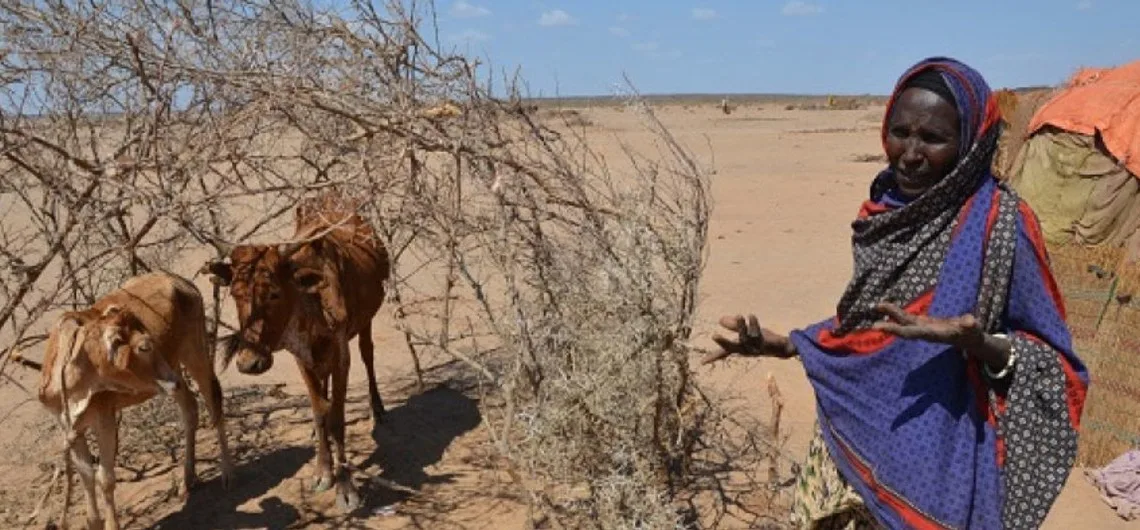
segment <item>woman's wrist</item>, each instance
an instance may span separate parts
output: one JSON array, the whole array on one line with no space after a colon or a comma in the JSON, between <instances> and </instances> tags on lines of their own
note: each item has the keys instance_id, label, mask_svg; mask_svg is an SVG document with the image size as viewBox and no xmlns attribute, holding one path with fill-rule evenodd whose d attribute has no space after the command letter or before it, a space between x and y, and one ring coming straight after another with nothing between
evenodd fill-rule
<instances>
[{"instance_id":1,"label":"woman's wrist","mask_svg":"<svg viewBox=\"0 0 1140 530\"><path fill-rule=\"evenodd\" d=\"M773 334L775 335L772 346L773 353L780 358L789 358L797 356L798 352L793 342L786 336Z\"/></svg>"},{"instance_id":2,"label":"woman's wrist","mask_svg":"<svg viewBox=\"0 0 1140 530\"><path fill-rule=\"evenodd\" d=\"M984 334L980 342L967 350L967 354L971 355L983 362L991 374L1002 374L1009 365L1012 354L1012 343L1005 335L998 335Z\"/></svg>"}]
</instances>

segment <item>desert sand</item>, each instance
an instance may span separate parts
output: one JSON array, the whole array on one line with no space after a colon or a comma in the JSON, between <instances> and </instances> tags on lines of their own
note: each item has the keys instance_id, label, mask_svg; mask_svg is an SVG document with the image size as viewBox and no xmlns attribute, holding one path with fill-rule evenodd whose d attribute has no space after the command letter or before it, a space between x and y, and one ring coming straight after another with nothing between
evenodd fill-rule
<instances>
[{"instance_id":1,"label":"desert sand","mask_svg":"<svg viewBox=\"0 0 1140 530\"><path fill-rule=\"evenodd\" d=\"M230 491L222 491L215 469L213 435L207 428L199 430L199 474L205 482L184 503L172 489L180 466L167 455L126 455L118 471L117 501L128 528L264 528L344 526L358 528L523 528L526 515L521 503L497 494L495 471L485 468L477 400L453 385L416 394L411 359L392 323L391 307L385 306L374 327L381 389L390 413L373 442L362 369L353 366L349 413L349 450L360 477L377 475L425 492L420 500L370 485L361 490L375 516L347 521L335 514L332 491L313 495L307 488L314 461L307 402L294 363L281 353L271 372L257 378L240 375L232 367L220 375L230 410L229 426L240 463L238 479ZM849 226L874 174L882 167L878 134L883 107L870 106L854 110L786 110L784 101L737 102L733 114L725 115L714 103L673 101L655 106L659 117L700 160L715 169L709 258L703 279L696 344L711 348L717 319L724 314L754 312L767 327L783 332L830 316L850 273ZM51 421L17 384L0 382L0 415L9 427L0 432L0 476L0 521L9 528L31 510L32 493L42 491L58 440L45 438L39 428ZM815 415L812 391L797 360L732 360L716 366L698 368L699 377L716 388L737 395L758 418L768 418L764 376L774 374L787 403L783 418L788 462L804 455ZM1136 527L1116 517L1076 468L1044 527L1052 529ZM606 154L619 159L614 135L640 151L654 149L632 112L602 105L580 108L587 136ZM177 417L155 415L148 436L168 436L177 457L182 455ZM441 380L454 370L444 357L430 358L432 380ZM39 375L18 367L14 382L33 392ZM272 407L246 396L275 396ZM72 507L73 522L79 523L83 508L80 503ZM207 293L210 284L200 276L195 282Z\"/></svg>"}]
</instances>

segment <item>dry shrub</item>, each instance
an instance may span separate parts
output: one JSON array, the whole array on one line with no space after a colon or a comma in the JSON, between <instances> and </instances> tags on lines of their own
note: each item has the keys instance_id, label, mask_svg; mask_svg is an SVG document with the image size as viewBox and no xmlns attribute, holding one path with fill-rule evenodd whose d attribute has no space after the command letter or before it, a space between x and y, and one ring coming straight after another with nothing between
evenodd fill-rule
<instances>
[{"instance_id":1,"label":"dry shrub","mask_svg":"<svg viewBox=\"0 0 1140 530\"><path fill-rule=\"evenodd\" d=\"M545 111L540 114L543 118L556 121L568 127L591 127L595 125L584 113L576 109L557 109Z\"/></svg>"},{"instance_id":2,"label":"dry shrub","mask_svg":"<svg viewBox=\"0 0 1140 530\"><path fill-rule=\"evenodd\" d=\"M532 519L567 528L670 528L688 520L714 526L734 518L755 525L773 494L752 479L761 459L774 458L769 434L755 425L733 421L722 400L708 396L693 380L688 345L708 234L710 174L666 130L639 96L627 93L624 108L637 112L659 149L652 157L626 149L628 169L609 168L581 136L588 120L579 113L559 115L571 130L546 127L512 83L508 99L493 98L473 62L432 48L419 29L435 15L431 5L351 2L338 12L295 1L221 0L172 3L144 0L133 3L63 2L45 11L29 0L0 5L6 52L0 59L0 182L3 222L0 234L0 329L7 338L0 370L8 370L12 352L38 345L54 311L86 305L136 273L162 267L189 276L229 243L281 241L291 232L291 213L299 198L327 189L340 190L378 227L394 261L388 304L419 371L421 356L459 358L479 382L480 400L494 452L532 509ZM223 291L208 292L213 338L234 326Z\"/></svg>"},{"instance_id":3,"label":"dry shrub","mask_svg":"<svg viewBox=\"0 0 1140 530\"><path fill-rule=\"evenodd\" d=\"M867 108L868 103L861 98L853 97L830 97L822 103L816 102L806 102L795 104L789 104L785 106L785 110L858 110Z\"/></svg>"}]
</instances>

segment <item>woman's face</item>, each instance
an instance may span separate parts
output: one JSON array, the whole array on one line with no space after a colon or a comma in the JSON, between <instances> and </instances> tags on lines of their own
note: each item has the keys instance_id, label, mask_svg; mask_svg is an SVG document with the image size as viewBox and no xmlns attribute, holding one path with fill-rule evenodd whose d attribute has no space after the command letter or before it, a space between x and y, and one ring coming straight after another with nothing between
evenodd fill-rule
<instances>
[{"instance_id":1,"label":"woman's face","mask_svg":"<svg viewBox=\"0 0 1140 530\"><path fill-rule=\"evenodd\" d=\"M960 127L958 115L954 106L935 93L923 88L911 87L903 91L895 102L889 119L885 145L889 162L894 171L899 190L904 196L912 198L919 196L948 175L957 163L960 138Z\"/></svg>"}]
</instances>

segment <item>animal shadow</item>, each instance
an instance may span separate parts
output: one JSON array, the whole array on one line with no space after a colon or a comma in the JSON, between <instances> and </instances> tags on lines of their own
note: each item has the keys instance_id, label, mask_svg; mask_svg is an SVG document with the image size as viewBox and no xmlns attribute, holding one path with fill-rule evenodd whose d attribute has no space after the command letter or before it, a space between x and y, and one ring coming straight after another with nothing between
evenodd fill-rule
<instances>
[{"instance_id":1,"label":"animal shadow","mask_svg":"<svg viewBox=\"0 0 1140 530\"><path fill-rule=\"evenodd\" d=\"M285 478L292 476L314 456L314 450L310 447L284 447L237 466L234 480L229 489L223 488L220 477L201 483L191 491L185 505L175 512L154 523L150 528L161 529L206 528L247 529L284 529L302 517L297 509L275 496L259 500L260 512L250 512L238 511L238 507L252 499L260 497L279 484Z\"/></svg>"},{"instance_id":2,"label":"animal shadow","mask_svg":"<svg viewBox=\"0 0 1140 530\"><path fill-rule=\"evenodd\" d=\"M455 439L477 427L482 420L477 401L460 391L444 386L438 386L410 398L404 403L387 411L383 423L374 429L372 434L377 450L363 463L363 467L378 466L383 470L379 477L418 491L425 485L451 482L454 476L449 474L429 475L425 469L441 460L445 451ZM362 488L368 507L384 506L407 499L407 494L367 482Z\"/></svg>"}]
</instances>

